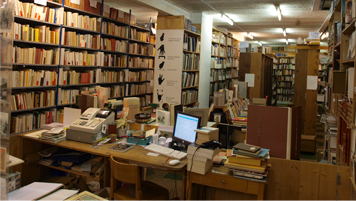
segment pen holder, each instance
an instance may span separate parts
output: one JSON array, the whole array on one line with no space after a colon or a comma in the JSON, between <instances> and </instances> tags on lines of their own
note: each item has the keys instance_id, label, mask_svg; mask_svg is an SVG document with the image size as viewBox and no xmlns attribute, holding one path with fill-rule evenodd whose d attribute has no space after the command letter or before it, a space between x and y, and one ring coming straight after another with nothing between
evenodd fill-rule
<instances>
[{"instance_id":1,"label":"pen holder","mask_svg":"<svg viewBox=\"0 0 356 201\"><path fill-rule=\"evenodd\" d=\"M121 137L126 135L126 131L128 130L125 129L118 129L118 137L120 137L121 139Z\"/></svg>"}]
</instances>

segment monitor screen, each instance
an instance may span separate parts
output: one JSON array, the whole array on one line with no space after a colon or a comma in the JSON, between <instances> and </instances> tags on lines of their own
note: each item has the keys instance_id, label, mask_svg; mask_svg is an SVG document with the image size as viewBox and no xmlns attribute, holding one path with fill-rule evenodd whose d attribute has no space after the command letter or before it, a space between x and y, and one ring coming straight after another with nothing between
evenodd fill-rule
<instances>
[{"instance_id":1,"label":"monitor screen","mask_svg":"<svg viewBox=\"0 0 356 201\"><path fill-rule=\"evenodd\" d=\"M197 133L194 130L198 128L199 128L201 117L199 117L182 113L177 113L176 121L175 123L173 136L181 140L189 143L193 143L195 142Z\"/></svg>"}]
</instances>

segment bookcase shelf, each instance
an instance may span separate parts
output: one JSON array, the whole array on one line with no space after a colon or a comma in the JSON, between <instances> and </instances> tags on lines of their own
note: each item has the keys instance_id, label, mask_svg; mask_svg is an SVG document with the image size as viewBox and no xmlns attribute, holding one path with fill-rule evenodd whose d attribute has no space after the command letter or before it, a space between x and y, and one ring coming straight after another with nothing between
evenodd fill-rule
<instances>
[{"instance_id":1,"label":"bookcase shelf","mask_svg":"<svg viewBox=\"0 0 356 201\"><path fill-rule=\"evenodd\" d=\"M132 56L145 57L151 57L149 55L137 54L132 53L128 53L128 55Z\"/></svg>"},{"instance_id":2,"label":"bookcase shelf","mask_svg":"<svg viewBox=\"0 0 356 201\"><path fill-rule=\"evenodd\" d=\"M93 86L98 84L96 83L88 83L86 84L79 84L65 85L59 85L59 87L63 88L68 87L83 86Z\"/></svg>"},{"instance_id":3,"label":"bookcase shelf","mask_svg":"<svg viewBox=\"0 0 356 201\"><path fill-rule=\"evenodd\" d=\"M199 70L181 70L184 72L199 72Z\"/></svg>"},{"instance_id":4,"label":"bookcase shelf","mask_svg":"<svg viewBox=\"0 0 356 201\"><path fill-rule=\"evenodd\" d=\"M102 33L101 36L103 38L113 38L123 40L130 40L128 38L117 36L115 35Z\"/></svg>"},{"instance_id":5,"label":"bookcase shelf","mask_svg":"<svg viewBox=\"0 0 356 201\"><path fill-rule=\"evenodd\" d=\"M30 67L52 67L50 68L56 67L57 69L58 65L54 65L38 64L32 64L16 63L11 64L14 66Z\"/></svg>"},{"instance_id":6,"label":"bookcase shelf","mask_svg":"<svg viewBox=\"0 0 356 201\"><path fill-rule=\"evenodd\" d=\"M128 67L124 69L135 70L139 71L142 70L154 70L154 68L140 68L132 67Z\"/></svg>"},{"instance_id":7,"label":"bookcase shelf","mask_svg":"<svg viewBox=\"0 0 356 201\"><path fill-rule=\"evenodd\" d=\"M199 101L193 101L193 102L185 104L183 104L183 106L187 106L195 103Z\"/></svg>"},{"instance_id":8,"label":"bookcase shelf","mask_svg":"<svg viewBox=\"0 0 356 201\"><path fill-rule=\"evenodd\" d=\"M64 10L67 11L73 12L83 15L88 15L90 17L94 17L98 18L102 17L100 15L89 12L82 10L74 8L73 8L69 6L64 5Z\"/></svg>"},{"instance_id":9,"label":"bookcase shelf","mask_svg":"<svg viewBox=\"0 0 356 201\"><path fill-rule=\"evenodd\" d=\"M73 49L79 51L97 51L100 49L89 48L83 47L71 46L63 45L60 47L68 49Z\"/></svg>"},{"instance_id":10,"label":"bookcase shelf","mask_svg":"<svg viewBox=\"0 0 356 201\"><path fill-rule=\"evenodd\" d=\"M128 24L124 22L123 22L113 19L103 16L103 21L107 22L111 22L117 24L115 25L125 26L129 26L129 24Z\"/></svg>"},{"instance_id":11,"label":"bookcase shelf","mask_svg":"<svg viewBox=\"0 0 356 201\"><path fill-rule=\"evenodd\" d=\"M186 50L183 50L184 53L189 53L196 54L200 54L200 52L194 52Z\"/></svg>"},{"instance_id":12,"label":"bookcase shelf","mask_svg":"<svg viewBox=\"0 0 356 201\"><path fill-rule=\"evenodd\" d=\"M26 112L31 111L41 110L46 109L56 108L55 104L54 106L50 106L42 107L27 109L19 110L11 111L12 115L14 113Z\"/></svg>"},{"instance_id":13,"label":"bookcase shelf","mask_svg":"<svg viewBox=\"0 0 356 201\"><path fill-rule=\"evenodd\" d=\"M86 29L78 28L70 26L64 25L61 27L65 28L65 31L74 31L78 33L91 34L95 35L99 35L101 33L97 31L94 31Z\"/></svg>"},{"instance_id":14,"label":"bookcase shelf","mask_svg":"<svg viewBox=\"0 0 356 201\"><path fill-rule=\"evenodd\" d=\"M72 65L61 65L61 67L77 68L96 68L99 66L86 66Z\"/></svg>"},{"instance_id":15,"label":"bookcase shelf","mask_svg":"<svg viewBox=\"0 0 356 201\"><path fill-rule=\"evenodd\" d=\"M127 54L127 52L111 51L109 50L102 50L100 49L101 52L113 54Z\"/></svg>"},{"instance_id":16,"label":"bookcase shelf","mask_svg":"<svg viewBox=\"0 0 356 201\"><path fill-rule=\"evenodd\" d=\"M138 83L142 83L151 82L147 80L145 81L127 81L124 83L133 84Z\"/></svg>"},{"instance_id":17,"label":"bookcase shelf","mask_svg":"<svg viewBox=\"0 0 356 201\"><path fill-rule=\"evenodd\" d=\"M130 29L131 28L141 31L146 32L150 32L150 30L139 26L134 25L130 25Z\"/></svg>"},{"instance_id":18,"label":"bookcase shelf","mask_svg":"<svg viewBox=\"0 0 356 201\"><path fill-rule=\"evenodd\" d=\"M60 3L55 2L51 1L47 1L47 6L52 7L59 8L57 7L62 7L62 4Z\"/></svg>"},{"instance_id":19,"label":"bookcase shelf","mask_svg":"<svg viewBox=\"0 0 356 201\"><path fill-rule=\"evenodd\" d=\"M15 90L23 90L36 89L51 88L56 88L57 86L58 85L54 85L50 86L37 86L23 87L13 87L10 89Z\"/></svg>"},{"instance_id":20,"label":"bookcase shelf","mask_svg":"<svg viewBox=\"0 0 356 201\"><path fill-rule=\"evenodd\" d=\"M59 47L59 44L45 43L30 41L18 40L14 39L13 42L17 44L24 44L29 45L42 46L55 47Z\"/></svg>"},{"instance_id":21,"label":"bookcase shelf","mask_svg":"<svg viewBox=\"0 0 356 201\"><path fill-rule=\"evenodd\" d=\"M117 67L111 66L113 67L105 66L101 66L98 68L108 70L115 70L113 71L118 70L124 70L129 68L126 67Z\"/></svg>"},{"instance_id":22,"label":"bookcase shelf","mask_svg":"<svg viewBox=\"0 0 356 201\"><path fill-rule=\"evenodd\" d=\"M198 88L199 86L197 84L197 86L183 87L182 86L182 90L189 89Z\"/></svg>"},{"instance_id":23,"label":"bookcase shelf","mask_svg":"<svg viewBox=\"0 0 356 201\"><path fill-rule=\"evenodd\" d=\"M32 24L43 25L55 27L59 27L62 25L58 24L52 23L44 21L37 20L29 18L19 16L15 15L14 17L14 21L16 22L23 23Z\"/></svg>"},{"instance_id":24,"label":"bookcase shelf","mask_svg":"<svg viewBox=\"0 0 356 201\"><path fill-rule=\"evenodd\" d=\"M75 105L75 103L70 103L68 104L61 104L56 107L63 107Z\"/></svg>"},{"instance_id":25,"label":"bookcase shelf","mask_svg":"<svg viewBox=\"0 0 356 201\"><path fill-rule=\"evenodd\" d=\"M108 82L106 83L98 83L98 85L114 85L121 84L125 84L125 82Z\"/></svg>"},{"instance_id":26,"label":"bookcase shelf","mask_svg":"<svg viewBox=\"0 0 356 201\"><path fill-rule=\"evenodd\" d=\"M129 39L130 42L135 42L145 44L151 44L148 42L146 42L134 39Z\"/></svg>"}]
</instances>

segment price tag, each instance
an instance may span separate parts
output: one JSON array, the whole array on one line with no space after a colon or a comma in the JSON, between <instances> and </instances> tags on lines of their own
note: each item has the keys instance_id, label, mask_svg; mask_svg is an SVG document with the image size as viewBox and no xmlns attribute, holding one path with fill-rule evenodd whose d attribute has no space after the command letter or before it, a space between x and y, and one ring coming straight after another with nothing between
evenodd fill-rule
<instances>
[{"instance_id":1,"label":"price tag","mask_svg":"<svg viewBox=\"0 0 356 201\"><path fill-rule=\"evenodd\" d=\"M90 6L94 8L97 8L97 1L95 0L90 0Z\"/></svg>"},{"instance_id":2,"label":"price tag","mask_svg":"<svg viewBox=\"0 0 356 201\"><path fill-rule=\"evenodd\" d=\"M47 0L34 0L34 3L45 6L47 6Z\"/></svg>"},{"instance_id":3,"label":"price tag","mask_svg":"<svg viewBox=\"0 0 356 201\"><path fill-rule=\"evenodd\" d=\"M109 13L110 15L110 6L104 4L104 11L105 13Z\"/></svg>"},{"instance_id":4,"label":"price tag","mask_svg":"<svg viewBox=\"0 0 356 201\"><path fill-rule=\"evenodd\" d=\"M320 39L319 36L319 32L309 32L309 39Z\"/></svg>"}]
</instances>

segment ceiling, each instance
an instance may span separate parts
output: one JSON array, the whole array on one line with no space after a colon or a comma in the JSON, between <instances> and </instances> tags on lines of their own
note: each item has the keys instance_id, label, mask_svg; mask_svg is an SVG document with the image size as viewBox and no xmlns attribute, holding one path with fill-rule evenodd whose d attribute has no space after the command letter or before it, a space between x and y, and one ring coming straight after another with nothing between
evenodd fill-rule
<instances>
[{"instance_id":1,"label":"ceiling","mask_svg":"<svg viewBox=\"0 0 356 201\"><path fill-rule=\"evenodd\" d=\"M264 44L271 45L285 45L285 38L289 38L290 43L294 43L298 37L307 38L309 32L316 32L321 27L329 12L328 10L320 10L319 6L321 0L203 0L212 6L217 12L200 0L164 0L190 13L197 12L204 12L214 16L214 27L223 27L235 34L240 34L244 32L250 32L254 35L254 39L245 38L250 41L260 41ZM150 5L144 5L144 1L130 0L105 0L109 5L123 10L127 12L131 9L132 13L136 16L138 22L147 22L151 16L154 23L157 15L165 15L164 11L159 11ZM222 20L220 12L227 14L236 24L232 26ZM282 21L278 20L276 7L280 6L282 15ZM287 36L283 37L282 28L286 28Z\"/></svg>"}]
</instances>

